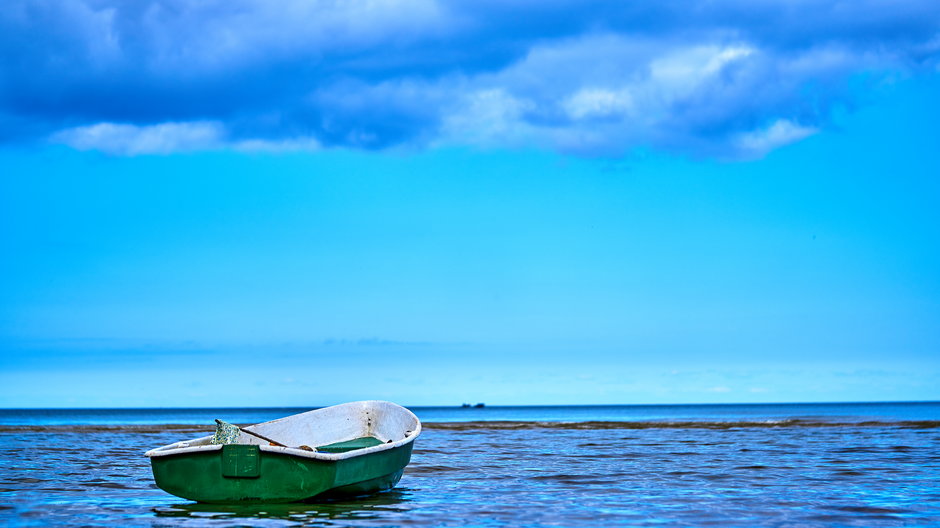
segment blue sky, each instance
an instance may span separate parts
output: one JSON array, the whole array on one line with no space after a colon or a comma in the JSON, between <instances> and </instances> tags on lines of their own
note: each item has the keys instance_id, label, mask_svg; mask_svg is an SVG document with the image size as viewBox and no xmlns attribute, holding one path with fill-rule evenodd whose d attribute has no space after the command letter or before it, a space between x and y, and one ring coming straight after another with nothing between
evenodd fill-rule
<instances>
[{"instance_id":1,"label":"blue sky","mask_svg":"<svg viewBox=\"0 0 940 528\"><path fill-rule=\"evenodd\" d=\"M321 405L371 397L422 405L485 401L491 404L646 403L940 399L940 11L933 2L746 2L706 3L540 2L438 2L418 0L335 5L325 2L13 2L0 19L0 407Z\"/></svg>"}]
</instances>

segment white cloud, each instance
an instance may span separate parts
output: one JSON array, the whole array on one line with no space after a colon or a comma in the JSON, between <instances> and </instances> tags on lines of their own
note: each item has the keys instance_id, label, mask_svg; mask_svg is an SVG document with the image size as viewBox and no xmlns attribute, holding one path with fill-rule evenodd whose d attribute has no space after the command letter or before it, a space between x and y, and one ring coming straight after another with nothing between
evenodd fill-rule
<instances>
[{"instance_id":1,"label":"white cloud","mask_svg":"<svg viewBox=\"0 0 940 528\"><path fill-rule=\"evenodd\" d=\"M801 126L786 119L779 119L768 127L741 134L736 138L736 145L745 157L761 157L773 150L805 138L818 132L818 128Z\"/></svg>"},{"instance_id":2,"label":"white cloud","mask_svg":"<svg viewBox=\"0 0 940 528\"><path fill-rule=\"evenodd\" d=\"M321 150L322 146L316 138L310 137L300 137L282 140L251 139L236 141L230 145L236 150L247 152L273 152L312 151Z\"/></svg>"},{"instance_id":3,"label":"white cloud","mask_svg":"<svg viewBox=\"0 0 940 528\"><path fill-rule=\"evenodd\" d=\"M50 138L52 142L67 145L78 150L96 150L114 155L130 156L144 154L166 154L208 150L231 149L248 152L278 152L319 150L323 147L315 137L296 137L280 140L253 138L229 140L224 125L218 122L189 122L175 123L171 122L141 126L128 124L104 123L67 129L57 133Z\"/></svg>"},{"instance_id":4,"label":"white cloud","mask_svg":"<svg viewBox=\"0 0 940 528\"><path fill-rule=\"evenodd\" d=\"M219 122L202 122L164 123L146 126L141 126L105 122L92 125L72 128L60 131L51 138L53 142L65 144L79 150L99 150L105 153L123 155L152 154L167 154L175 152L203 150L219 148L223 144L224 136L224 128Z\"/></svg>"},{"instance_id":5,"label":"white cloud","mask_svg":"<svg viewBox=\"0 0 940 528\"><path fill-rule=\"evenodd\" d=\"M531 142L538 133L525 123L523 119L524 113L535 108L535 104L531 101L515 97L500 89L482 89L470 93L462 99L461 103L455 106L455 110L445 118L441 143L467 143L483 146L500 145L514 147L519 147Z\"/></svg>"},{"instance_id":6,"label":"white cloud","mask_svg":"<svg viewBox=\"0 0 940 528\"><path fill-rule=\"evenodd\" d=\"M717 111L739 105L740 90L735 86L723 86L737 81L719 78L726 67L760 54L755 46L740 42L734 44L692 43L677 48L675 44L604 34L535 46L523 59L504 71L465 82L467 86L482 86L455 108L455 113L448 116L446 129L451 142L468 141L477 144L511 146L523 144L548 145L568 153L617 156L638 145L655 145L664 138L670 139L686 134L687 119L701 115L713 120L724 119ZM686 106L685 117L678 119L676 107Z\"/></svg>"},{"instance_id":7,"label":"white cloud","mask_svg":"<svg viewBox=\"0 0 940 528\"><path fill-rule=\"evenodd\" d=\"M756 50L748 45L721 46L713 44L704 44L691 46L672 51L666 56L652 60L649 66L649 83L651 88L660 93L665 92L671 95L687 94L710 77L718 73L727 65L752 55Z\"/></svg>"},{"instance_id":8,"label":"white cloud","mask_svg":"<svg viewBox=\"0 0 940 528\"><path fill-rule=\"evenodd\" d=\"M603 117L628 114L634 107L633 99L627 90L614 91L600 88L589 88L580 90L568 98L563 105L568 114L575 119L580 119L588 117Z\"/></svg>"},{"instance_id":9,"label":"white cloud","mask_svg":"<svg viewBox=\"0 0 940 528\"><path fill-rule=\"evenodd\" d=\"M113 0L13 1L0 15L0 67L4 96L0 102L0 141L48 139L77 147L130 155L204 149L291 150L339 146L366 149L443 144L537 147L590 156L619 156L636 147L727 158L760 156L826 128L834 108L865 94L850 80L862 76L872 80L933 71L940 62L940 19L935 0L908 0L902 8L889 0L864 0L864 9L844 9L839 0L727 2L664 9L655 3L600 2L588 5L567 0L552 3L444 2L437 0L287 0L275 3L258 0L144 0L130 3Z\"/></svg>"},{"instance_id":10,"label":"white cloud","mask_svg":"<svg viewBox=\"0 0 940 528\"><path fill-rule=\"evenodd\" d=\"M182 71L198 75L254 63L261 63L302 54L315 56L340 50L347 51L385 45L392 41L406 41L419 39L449 27L440 4L433 0L362 0L354 2L339 2L331 0L290 0L275 2L252 0L205 0L196 4L185 0L164 0L152 3L144 9L136 29L142 33L134 39L136 45L145 47L147 65L151 70L178 73ZM113 27L99 27L91 40L103 41L112 36ZM135 10L124 4L119 9L129 13Z\"/></svg>"}]
</instances>

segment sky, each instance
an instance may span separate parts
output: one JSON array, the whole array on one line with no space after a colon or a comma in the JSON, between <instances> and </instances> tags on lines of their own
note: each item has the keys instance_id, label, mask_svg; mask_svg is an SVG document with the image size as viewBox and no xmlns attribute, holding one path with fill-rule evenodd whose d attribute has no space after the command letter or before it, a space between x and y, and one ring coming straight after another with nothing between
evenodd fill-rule
<instances>
[{"instance_id":1,"label":"sky","mask_svg":"<svg viewBox=\"0 0 940 528\"><path fill-rule=\"evenodd\" d=\"M377 0L358 2L12 0L0 14L0 407L318 406L363 399L385 399L408 405L501 405L940 400L940 10L934 0L658 2Z\"/></svg>"}]
</instances>

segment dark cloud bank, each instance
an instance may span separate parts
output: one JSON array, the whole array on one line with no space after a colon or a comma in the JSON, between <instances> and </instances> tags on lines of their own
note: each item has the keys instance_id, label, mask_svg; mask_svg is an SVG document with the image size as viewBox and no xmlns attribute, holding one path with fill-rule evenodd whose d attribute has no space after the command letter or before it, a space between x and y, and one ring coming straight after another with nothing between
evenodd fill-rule
<instances>
[{"instance_id":1,"label":"dark cloud bank","mask_svg":"<svg viewBox=\"0 0 940 528\"><path fill-rule=\"evenodd\" d=\"M0 12L0 143L49 141L122 154L220 148L263 149L346 147L369 149L444 144L548 148L581 155L618 156L637 146L718 157L754 157L825 128L834 106L851 104L865 84L901 76L937 73L940 62L940 4L935 0L656 2L541 1L537 2L400 0L271 2L260 0L10 0Z\"/></svg>"}]
</instances>

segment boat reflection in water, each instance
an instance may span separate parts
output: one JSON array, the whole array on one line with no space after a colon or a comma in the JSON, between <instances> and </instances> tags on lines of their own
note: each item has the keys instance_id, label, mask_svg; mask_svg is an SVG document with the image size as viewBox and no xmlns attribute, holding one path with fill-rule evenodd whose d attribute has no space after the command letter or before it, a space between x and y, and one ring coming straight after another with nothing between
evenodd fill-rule
<instances>
[{"instance_id":1,"label":"boat reflection in water","mask_svg":"<svg viewBox=\"0 0 940 528\"><path fill-rule=\"evenodd\" d=\"M158 507L151 510L157 518L193 518L205 520L227 520L237 524L252 525L263 519L288 521L305 525L327 523L339 520L350 522L367 522L373 519L388 520L409 512L410 489L395 489L389 491L347 501L335 501L312 503L237 504L182 503Z\"/></svg>"}]
</instances>

